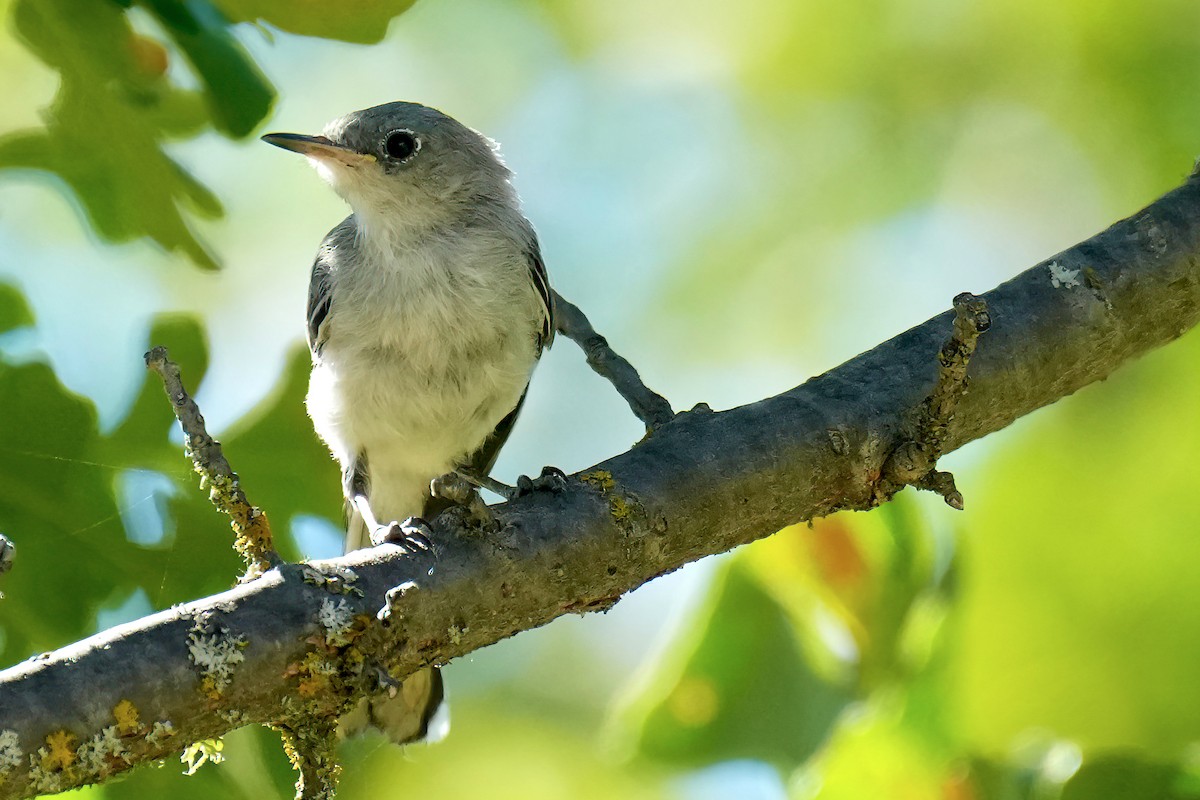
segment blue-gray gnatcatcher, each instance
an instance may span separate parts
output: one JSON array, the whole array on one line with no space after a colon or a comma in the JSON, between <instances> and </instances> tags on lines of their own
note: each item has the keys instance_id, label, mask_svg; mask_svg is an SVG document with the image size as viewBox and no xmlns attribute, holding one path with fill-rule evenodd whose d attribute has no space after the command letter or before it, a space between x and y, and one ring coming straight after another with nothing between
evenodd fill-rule
<instances>
[{"instance_id":1,"label":"blue-gray gnatcatcher","mask_svg":"<svg viewBox=\"0 0 1200 800\"><path fill-rule=\"evenodd\" d=\"M322 135L268 134L264 141L305 155L354 212L325 236L313 266L307 308L307 337L314 361L306 404L316 429L341 466L348 513L347 551L385 541L427 547L428 527L419 519L437 511L441 500L430 495L431 480L457 469L485 478L514 424L534 366L554 333L552 296L534 230L523 214L507 168L490 140L437 110L413 103L395 102L345 115L327 125ZM340 721L346 735L374 725L399 744L439 733L443 693L440 673L433 669L414 674L388 693L365 701Z\"/></svg>"}]
</instances>

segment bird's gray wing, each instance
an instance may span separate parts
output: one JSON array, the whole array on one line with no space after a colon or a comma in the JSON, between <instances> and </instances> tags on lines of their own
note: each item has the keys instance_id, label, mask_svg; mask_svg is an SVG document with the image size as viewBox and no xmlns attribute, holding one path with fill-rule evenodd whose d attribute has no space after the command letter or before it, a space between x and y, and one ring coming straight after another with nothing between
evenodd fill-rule
<instances>
[{"instance_id":1,"label":"bird's gray wing","mask_svg":"<svg viewBox=\"0 0 1200 800\"><path fill-rule=\"evenodd\" d=\"M328 322L333 300L332 285L332 276L337 267L338 261L347 257L348 251L354 248L353 217L349 217L329 232L323 240L313 265L310 281L306 312L307 320L306 336L309 347L314 355L319 356L322 348L329 335Z\"/></svg>"},{"instance_id":2,"label":"bird's gray wing","mask_svg":"<svg viewBox=\"0 0 1200 800\"><path fill-rule=\"evenodd\" d=\"M514 409L504 417L480 447L459 465L471 474L481 478L489 476L501 449L510 435L525 400L524 392ZM443 511L453 505L452 501L430 495L426 500L422 515L424 519L431 520Z\"/></svg>"},{"instance_id":3,"label":"bird's gray wing","mask_svg":"<svg viewBox=\"0 0 1200 800\"><path fill-rule=\"evenodd\" d=\"M320 355L327 333L323 328L331 307L332 296L329 265L319 257L314 264L310 281L307 308L307 343L314 355Z\"/></svg>"},{"instance_id":4,"label":"bird's gray wing","mask_svg":"<svg viewBox=\"0 0 1200 800\"><path fill-rule=\"evenodd\" d=\"M498 457L500 450L506 442L514 426L525 400L527 389L525 390L514 409L505 416L477 451L467 460L466 465L475 475L485 477L489 475Z\"/></svg>"},{"instance_id":5,"label":"bird's gray wing","mask_svg":"<svg viewBox=\"0 0 1200 800\"><path fill-rule=\"evenodd\" d=\"M545 312L542 326L537 337L538 353L551 345L555 332L554 308L553 297L547 271L541 256L536 236L533 236L529 253L529 268L531 280L544 306ZM520 402L517 407L519 410Z\"/></svg>"}]
</instances>

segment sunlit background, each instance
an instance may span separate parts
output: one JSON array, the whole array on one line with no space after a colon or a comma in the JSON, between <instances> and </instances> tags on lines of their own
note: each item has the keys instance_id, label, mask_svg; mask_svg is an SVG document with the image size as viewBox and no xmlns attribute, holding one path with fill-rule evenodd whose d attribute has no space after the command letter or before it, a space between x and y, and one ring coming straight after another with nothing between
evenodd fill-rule
<instances>
[{"instance_id":1,"label":"sunlit background","mask_svg":"<svg viewBox=\"0 0 1200 800\"><path fill-rule=\"evenodd\" d=\"M400 98L432 104L501 142L554 282L677 408L737 406L785 390L944 309L958 291L981 292L1128 215L1185 179L1200 148L1200 6L1192 0L1002 0L986 3L909 0L702 2L426 0L395 18L379 44L349 44L241 22L226 45L243 66L204 79L187 54L166 3L0 0L8 24L0 52L0 494L0 530L18 544L17 568L0 580L0 667L168 605L224 589L237 572L226 529L195 486L159 388L145 378L141 355L151 340L169 344L253 501L267 508L289 557L333 555L340 550L338 476L304 418L303 305L315 246L347 210L303 160L256 141L266 130L313 133L344 112ZM840 514L654 581L603 615L563 619L447 666L453 728L445 743L397 750L372 737L347 744L341 798L861 798L1200 798L1200 513L1194 500L1200 439L1200 341L1193 335L945 460L966 496L965 513L911 493L873 514ZM550 463L574 472L627 449L642 435L638 421L565 339L544 358L496 476L506 481ZM224 762L186 778L174 760L76 796L290 798L293 779L274 733L246 728L227 737ZM396 2L327 4L192 0L179 6L225 36L221 16L304 17L304 32L369 40L386 22L345 25L319 15L362 16ZM50 122L54 147L26 135ZM107 57L120 62L111 75L87 70Z\"/></svg>"}]
</instances>

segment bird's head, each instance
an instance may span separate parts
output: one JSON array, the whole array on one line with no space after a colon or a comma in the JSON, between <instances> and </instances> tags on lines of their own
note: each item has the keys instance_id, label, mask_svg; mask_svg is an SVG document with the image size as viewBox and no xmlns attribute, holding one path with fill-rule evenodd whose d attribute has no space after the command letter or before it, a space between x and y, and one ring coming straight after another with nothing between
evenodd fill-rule
<instances>
[{"instance_id":1,"label":"bird's head","mask_svg":"<svg viewBox=\"0 0 1200 800\"><path fill-rule=\"evenodd\" d=\"M447 216L494 202L515 203L509 172L500 159L492 141L439 111L416 103L393 102L348 114L328 124L320 136L283 133L266 134L263 141L305 155L360 218L404 218L409 224L436 223Z\"/></svg>"}]
</instances>

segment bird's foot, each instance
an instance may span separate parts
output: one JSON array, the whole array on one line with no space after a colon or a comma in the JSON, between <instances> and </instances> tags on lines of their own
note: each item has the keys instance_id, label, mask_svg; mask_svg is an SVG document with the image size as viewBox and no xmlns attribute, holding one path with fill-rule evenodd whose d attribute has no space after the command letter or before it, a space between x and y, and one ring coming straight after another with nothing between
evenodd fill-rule
<instances>
[{"instance_id":1,"label":"bird's foot","mask_svg":"<svg viewBox=\"0 0 1200 800\"><path fill-rule=\"evenodd\" d=\"M565 491L567 484L567 475L557 467L545 466L538 477L532 479L523 475L518 478L516 488L518 497L540 491L545 491L555 494Z\"/></svg>"},{"instance_id":2,"label":"bird's foot","mask_svg":"<svg viewBox=\"0 0 1200 800\"><path fill-rule=\"evenodd\" d=\"M496 522L494 514L483 500L473 482L459 472L452 472L434 479L430 484L431 493L436 497L442 498L464 508L472 520L484 526L494 526Z\"/></svg>"},{"instance_id":3,"label":"bird's foot","mask_svg":"<svg viewBox=\"0 0 1200 800\"><path fill-rule=\"evenodd\" d=\"M432 551L432 530L426 521L418 517L410 517L401 522L394 521L385 525L379 525L371 534L372 543L376 546L387 543L396 545L411 553Z\"/></svg>"},{"instance_id":4,"label":"bird's foot","mask_svg":"<svg viewBox=\"0 0 1200 800\"><path fill-rule=\"evenodd\" d=\"M486 489L509 501L540 491L561 492L566 488L567 476L556 467L545 466L537 479L522 475L518 477L515 486L510 486L487 476L479 477L466 470L460 470L455 473L459 478L474 487Z\"/></svg>"}]
</instances>

